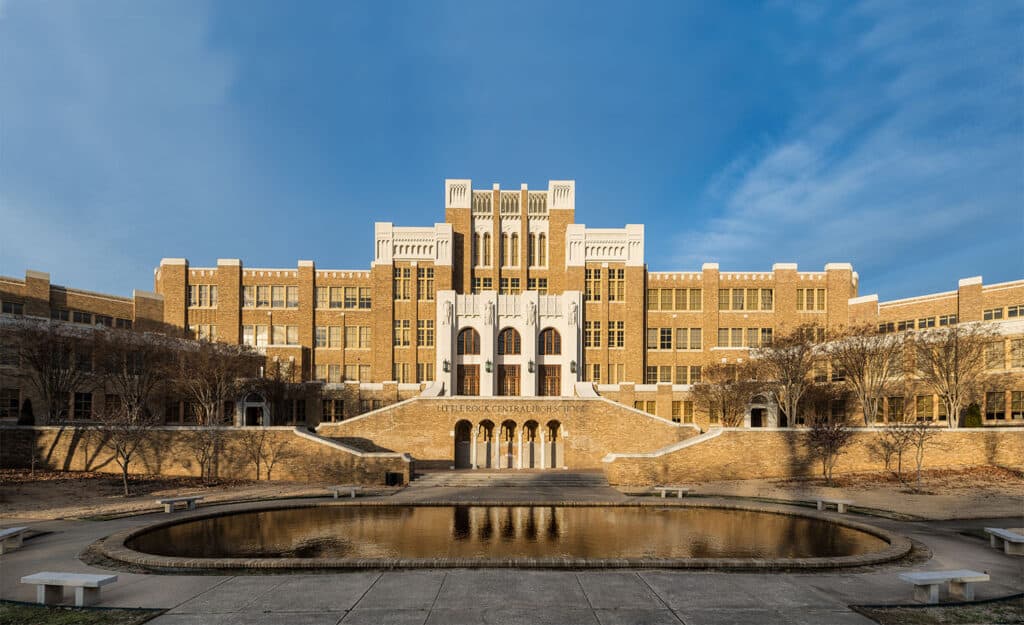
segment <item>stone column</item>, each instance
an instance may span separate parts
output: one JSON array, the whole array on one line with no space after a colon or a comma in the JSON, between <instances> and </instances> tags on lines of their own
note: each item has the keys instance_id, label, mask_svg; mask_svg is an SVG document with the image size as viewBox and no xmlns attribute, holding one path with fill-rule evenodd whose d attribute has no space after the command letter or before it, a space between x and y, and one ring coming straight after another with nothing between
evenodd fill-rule
<instances>
[{"instance_id":1,"label":"stone column","mask_svg":"<svg viewBox=\"0 0 1024 625\"><path fill-rule=\"evenodd\" d=\"M476 461L477 455L477 450L479 426L474 426L471 431L471 438L470 459L471 469L476 469L477 465Z\"/></svg>"},{"instance_id":2,"label":"stone column","mask_svg":"<svg viewBox=\"0 0 1024 625\"><path fill-rule=\"evenodd\" d=\"M492 468L497 469L501 469L501 452L504 442L502 439L501 426L496 424L493 431L492 429Z\"/></svg>"},{"instance_id":3,"label":"stone column","mask_svg":"<svg viewBox=\"0 0 1024 625\"><path fill-rule=\"evenodd\" d=\"M518 469L523 469L523 430L521 425L517 430L518 436L516 467Z\"/></svg>"},{"instance_id":4,"label":"stone column","mask_svg":"<svg viewBox=\"0 0 1024 625\"><path fill-rule=\"evenodd\" d=\"M541 429L540 434L540 468L546 468L546 458L545 431L541 428L544 426L538 426L538 429Z\"/></svg>"}]
</instances>

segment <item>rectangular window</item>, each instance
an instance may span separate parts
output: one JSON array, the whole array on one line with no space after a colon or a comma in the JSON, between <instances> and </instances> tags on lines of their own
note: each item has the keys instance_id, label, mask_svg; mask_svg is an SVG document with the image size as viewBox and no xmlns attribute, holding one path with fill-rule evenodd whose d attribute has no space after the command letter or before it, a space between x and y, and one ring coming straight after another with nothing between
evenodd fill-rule
<instances>
[{"instance_id":1,"label":"rectangular window","mask_svg":"<svg viewBox=\"0 0 1024 625\"><path fill-rule=\"evenodd\" d=\"M434 363L417 363L417 382L429 382L434 380Z\"/></svg>"},{"instance_id":2,"label":"rectangular window","mask_svg":"<svg viewBox=\"0 0 1024 625\"><path fill-rule=\"evenodd\" d=\"M624 292L625 288L624 269L608 269L609 289L608 297L609 301L623 301L625 298Z\"/></svg>"},{"instance_id":3,"label":"rectangular window","mask_svg":"<svg viewBox=\"0 0 1024 625\"><path fill-rule=\"evenodd\" d=\"M255 328L255 345L257 348L266 347L268 344L268 326L264 325L257 325Z\"/></svg>"},{"instance_id":4,"label":"rectangular window","mask_svg":"<svg viewBox=\"0 0 1024 625\"><path fill-rule=\"evenodd\" d=\"M913 330L915 326L914 324L914 320L905 320L897 322L897 330L900 331Z\"/></svg>"},{"instance_id":5,"label":"rectangular window","mask_svg":"<svg viewBox=\"0 0 1024 625\"><path fill-rule=\"evenodd\" d=\"M286 300L285 299L285 287L276 285L271 287L271 307L276 308L281 308L285 307Z\"/></svg>"},{"instance_id":6,"label":"rectangular window","mask_svg":"<svg viewBox=\"0 0 1024 625\"><path fill-rule=\"evenodd\" d=\"M92 392L74 392L73 417L76 420L86 420L92 418Z\"/></svg>"},{"instance_id":7,"label":"rectangular window","mask_svg":"<svg viewBox=\"0 0 1024 625\"><path fill-rule=\"evenodd\" d=\"M683 400L683 423L693 423L694 417L693 406L693 402L688 400Z\"/></svg>"},{"instance_id":8,"label":"rectangular window","mask_svg":"<svg viewBox=\"0 0 1024 625\"><path fill-rule=\"evenodd\" d=\"M918 329L922 329L931 328L935 327L936 321L936 317L918 318Z\"/></svg>"},{"instance_id":9,"label":"rectangular window","mask_svg":"<svg viewBox=\"0 0 1024 625\"><path fill-rule=\"evenodd\" d=\"M243 308L251 308L255 307L256 301L255 286L247 285L242 287L242 304Z\"/></svg>"},{"instance_id":10,"label":"rectangular window","mask_svg":"<svg viewBox=\"0 0 1024 625\"><path fill-rule=\"evenodd\" d=\"M702 310L702 289L696 288L689 288L689 311L698 311Z\"/></svg>"},{"instance_id":11,"label":"rectangular window","mask_svg":"<svg viewBox=\"0 0 1024 625\"><path fill-rule=\"evenodd\" d=\"M608 348L624 348L624 321L609 321L608 340Z\"/></svg>"},{"instance_id":12,"label":"rectangular window","mask_svg":"<svg viewBox=\"0 0 1024 625\"><path fill-rule=\"evenodd\" d=\"M417 345L420 347L434 347L435 341L434 324L434 320L421 320L417 320Z\"/></svg>"},{"instance_id":13,"label":"rectangular window","mask_svg":"<svg viewBox=\"0 0 1024 625\"><path fill-rule=\"evenodd\" d=\"M1017 339L1011 339L1010 346L1010 355L1011 367L1016 368L1020 368L1024 367L1024 338L1019 338Z\"/></svg>"},{"instance_id":14,"label":"rectangular window","mask_svg":"<svg viewBox=\"0 0 1024 625\"><path fill-rule=\"evenodd\" d=\"M287 345L287 328L283 325L274 325L272 328L271 345Z\"/></svg>"},{"instance_id":15,"label":"rectangular window","mask_svg":"<svg viewBox=\"0 0 1024 625\"><path fill-rule=\"evenodd\" d=\"M659 338L658 349L665 350L672 350L672 338L673 332L672 328L659 328Z\"/></svg>"},{"instance_id":16,"label":"rectangular window","mask_svg":"<svg viewBox=\"0 0 1024 625\"><path fill-rule=\"evenodd\" d=\"M770 346L773 341L773 328L762 328L761 330L760 345L763 347Z\"/></svg>"},{"instance_id":17,"label":"rectangular window","mask_svg":"<svg viewBox=\"0 0 1024 625\"><path fill-rule=\"evenodd\" d=\"M920 395L916 397L916 418L918 421L929 420L933 420L933 395Z\"/></svg>"},{"instance_id":18,"label":"rectangular window","mask_svg":"<svg viewBox=\"0 0 1024 625\"><path fill-rule=\"evenodd\" d=\"M660 304L659 306L661 310L672 310L674 307L673 299L674 291L673 289L659 289Z\"/></svg>"},{"instance_id":19,"label":"rectangular window","mask_svg":"<svg viewBox=\"0 0 1024 625\"><path fill-rule=\"evenodd\" d=\"M314 368L314 379L318 381L322 381L326 382L327 378L327 365L321 364L317 364Z\"/></svg>"},{"instance_id":20,"label":"rectangular window","mask_svg":"<svg viewBox=\"0 0 1024 625\"><path fill-rule=\"evenodd\" d=\"M357 307L358 295L358 289L355 287L331 287L331 308L355 309Z\"/></svg>"},{"instance_id":21,"label":"rectangular window","mask_svg":"<svg viewBox=\"0 0 1024 625\"><path fill-rule=\"evenodd\" d=\"M748 288L746 291L746 309L754 311L759 310L759 289L753 288Z\"/></svg>"},{"instance_id":22,"label":"rectangular window","mask_svg":"<svg viewBox=\"0 0 1024 625\"><path fill-rule=\"evenodd\" d=\"M70 321L70 314L68 310L64 309L51 309L51 320Z\"/></svg>"},{"instance_id":23,"label":"rectangular window","mask_svg":"<svg viewBox=\"0 0 1024 625\"><path fill-rule=\"evenodd\" d=\"M701 383L702 379L702 371L700 365L693 365L689 367L690 371L690 384L697 384Z\"/></svg>"},{"instance_id":24,"label":"rectangular window","mask_svg":"<svg viewBox=\"0 0 1024 625\"><path fill-rule=\"evenodd\" d=\"M109 327L113 327L113 318L110 316L97 314L94 319L95 325Z\"/></svg>"},{"instance_id":25,"label":"rectangular window","mask_svg":"<svg viewBox=\"0 0 1024 625\"><path fill-rule=\"evenodd\" d=\"M349 349L365 349L370 347L369 342L370 332L370 328L365 326L345 326L345 347Z\"/></svg>"},{"instance_id":26,"label":"rectangular window","mask_svg":"<svg viewBox=\"0 0 1024 625\"><path fill-rule=\"evenodd\" d=\"M904 416L904 397L888 397L888 420L891 422L898 422L903 420Z\"/></svg>"},{"instance_id":27,"label":"rectangular window","mask_svg":"<svg viewBox=\"0 0 1024 625\"><path fill-rule=\"evenodd\" d=\"M675 310L687 310L688 306L687 289L683 288L674 289Z\"/></svg>"},{"instance_id":28,"label":"rectangular window","mask_svg":"<svg viewBox=\"0 0 1024 625\"><path fill-rule=\"evenodd\" d=\"M328 345L328 327L324 326L318 326L315 328L314 343L314 347L319 348L326 348Z\"/></svg>"},{"instance_id":29,"label":"rectangular window","mask_svg":"<svg viewBox=\"0 0 1024 625\"><path fill-rule=\"evenodd\" d=\"M682 402L678 400L673 400L671 403L671 420L674 422L681 422L682 414Z\"/></svg>"},{"instance_id":30,"label":"rectangular window","mask_svg":"<svg viewBox=\"0 0 1024 625\"><path fill-rule=\"evenodd\" d=\"M591 348L597 348L601 346L601 321L586 321L585 324L584 347Z\"/></svg>"},{"instance_id":31,"label":"rectangular window","mask_svg":"<svg viewBox=\"0 0 1024 625\"><path fill-rule=\"evenodd\" d=\"M659 335L658 328L647 328L647 335L646 346L648 350L654 350L658 349L658 345Z\"/></svg>"},{"instance_id":32,"label":"rectangular window","mask_svg":"<svg viewBox=\"0 0 1024 625\"><path fill-rule=\"evenodd\" d=\"M115 321L115 327L119 329L124 329L128 330L132 329L133 325L133 321L130 319L117 318Z\"/></svg>"},{"instance_id":33,"label":"rectangular window","mask_svg":"<svg viewBox=\"0 0 1024 625\"><path fill-rule=\"evenodd\" d=\"M292 308L297 308L299 305L299 290L297 286L288 286L286 289L286 303L287 307Z\"/></svg>"},{"instance_id":34,"label":"rectangular window","mask_svg":"<svg viewBox=\"0 0 1024 625\"><path fill-rule=\"evenodd\" d=\"M11 418L19 416L20 396L20 392L18 388L0 388L0 418L5 417Z\"/></svg>"},{"instance_id":35,"label":"rectangular window","mask_svg":"<svg viewBox=\"0 0 1024 625\"><path fill-rule=\"evenodd\" d=\"M548 292L548 282L547 278L528 278L528 286L529 290L536 291L541 295L546 295Z\"/></svg>"},{"instance_id":36,"label":"rectangular window","mask_svg":"<svg viewBox=\"0 0 1024 625\"><path fill-rule=\"evenodd\" d=\"M647 366L645 369L645 384L656 384L658 381L658 366Z\"/></svg>"},{"instance_id":37,"label":"rectangular window","mask_svg":"<svg viewBox=\"0 0 1024 625\"><path fill-rule=\"evenodd\" d=\"M417 292L419 300L435 300L435 294L434 267L417 268Z\"/></svg>"},{"instance_id":38,"label":"rectangular window","mask_svg":"<svg viewBox=\"0 0 1024 625\"><path fill-rule=\"evenodd\" d=\"M984 310L983 315L983 320L998 320L1003 318L1003 308L994 308L990 309Z\"/></svg>"},{"instance_id":39,"label":"rectangular window","mask_svg":"<svg viewBox=\"0 0 1024 625\"><path fill-rule=\"evenodd\" d=\"M702 328L689 328L689 350L702 350Z\"/></svg>"},{"instance_id":40,"label":"rectangular window","mask_svg":"<svg viewBox=\"0 0 1024 625\"><path fill-rule=\"evenodd\" d=\"M659 302L659 295L657 289L647 289L647 310L652 311L658 310Z\"/></svg>"},{"instance_id":41,"label":"rectangular window","mask_svg":"<svg viewBox=\"0 0 1024 625\"><path fill-rule=\"evenodd\" d=\"M939 317L939 326L948 326L957 324L957 315L943 315ZM891 322L889 325L892 326Z\"/></svg>"},{"instance_id":42,"label":"rectangular window","mask_svg":"<svg viewBox=\"0 0 1024 625\"><path fill-rule=\"evenodd\" d=\"M684 350L688 349L688 328L676 328L676 339L675 350Z\"/></svg>"},{"instance_id":43,"label":"rectangular window","mask_svg":"<svg viewBox=\"0 0 1024 625\"><path fill-rule=\"evenodd\" d=\"M329 326L328 347L333 348L339 348L343 347L342 336L342 326Z\"/></svg>"},{"instance_id":44,"label":"rectangular window","mask_svg":"<svg viewBox=\"0 0 1024 625\"><path fill-rule=\"evenodd\" d=\"M264 308L270 306L270 287L266 286L256 286L256 304L257 308Z\"/></svg>"},{"instance_id":45,"label":"rectangular window","mask_svg":"<svg viewBox=\"0 0 1024 625\"><path fill-rule=\"evenodd\" d=\"M985 400L986 420L1005 420L1006 399L1004 391L997 391L995 392L987 392Z\"/></svg>"},{"instance_id":46,"label":"rectangular window","mask_svg":"<svg viewBox=\"0 0 1024 625\"><path fill-rule=\"evenodd\" d=\"M315 307L318 309L325 309L329 307L330 297L329 298L330 290L328 287L315 287L315 301L316 299Z\"/></svg>"},{"instance_id":47,"label":"rectangular window","mask_svg":"<svg viewBox=\"0 0 1024 625\"><path fill-rule=\"evenodd\" d=\"M731 343L730 343L732 347L742 347L743 332L743 328L732 328L730 333Z\"/></svg>"},{"instance_id":48,"label":"rectangular window","mask_svg":"<svg viewBox=\"0 0 1024 625\"><path fill-rule=\"evenodd\" d=\"M367 287L359 287L359 309L371 309L371 288Z\"/></svg>"},{"instance_id":49,"label":"rectangular window","mask_svg":"<svg viewBox=\"0 0 1024 625\"><path fill-rule=\"evenodd\" d=\"M397 347L406 346L410 346L410 320L399 320L395 319L393 323L393 345Z\"/></svg>"},{"instance_id":50,"label":"rectangular window","mask_svg":"<svg viewBox=\"0 0 1024 625\"><path fill-rule=\"evenodd\" d=\"M688 384L688 379L687 377L688 373L688 366L675 366L675 384Z\"/></svg>"},{"instance_id":51,"label":"rectangular window","mask_svg":"<svg viewBox=\"0 0 1024 625\"><path fill-rule=\"evenodd\" d=\"M749 347L757 347L759 343L759 328L746 328L746 339L747 337L746 345Z\"/></svg>"},{"instance_id":52,"label":"rectangular window","mask_svg":"<svg viewBox=\"0 0 1024 625\"><path fill-rule=\"evenodd\" d=\"M769 311L773 310L774 293L773 289L767 288L760 289L761 299L761 311Z\"/></svg>"},{"instance_id":53,"label":"rectangular window","mask_svg":"<svg viewBox=\"0 0 1024 625\"><path fill-rule=\"evenodd\" d=\"M1011 391L1011 419L1024 419L1024 391Z\"/></svg>"},{"instance_id":54,"label":"rectangular window","mask_svg":"<svg viewBox=\"0 0 1024 625\"><path fill-rule=\"evenodd\" d=\"M732 289L732 310L736 311L740 311L745 310L744 301L744 289Z\"/></svg>"},{"instance_id":55,"label":"rectangular window","mask_svg":"<svg viewBox=\"0 0 1024 625\"><path fill-rule=\"evenodd\" d=\"M659 383L672 383L672 375L673 367L669 366L659 366L659 370L658 379Z\"/></svg>"},{"instance_id":56,"label":"rectangular window","mask_svg":"<svg viewBox=\"0 0 1024 625\"><path fill-rule=\"evenodd\" d=\"M187 298L189 307L195 307L199 305L198 287L194 285L189 285L187 288Z\"/></svg>"},{"instance_id":57,"label":"rectangular window","mask_svg":"<svg viewBox=\"0 0 1024 625\"><path fill-rule=\"evenodd\" d=\"M1024 317L1024 305L1015 305L1007 307L1007 317L1009 318Z\"/></svg>"},{"instance_id":58,"label":"rectangular window","mask_svg":"<svg viewBox=\"0 0 1024 625\"><path fill-rule=\"evenodd\" d=\"M321 420L325 422L335 422L342 421L344 418L343 408L344 404L343 400L339 399L322 399L322 409Z\"/></svg>"},{"instance_id":59,"label":"rectangular window","mask_svg":"<svg viewBox=\"0 0 1024 625\"><path fill-rule=\"evenodd\" d=\"M986 369L993 370L1003 369L1005 364L1004 341L995 341L987 344L985 353Z\"/></svg>"},{"instance_id":60,"label":"rectangular window","mask_svg":"<svg viewBox=\"0 0 1024 625\"><path fill-rule=\"evenodd\" d=\"M601 365L596 363L592 363L590 367L590 381L597 383L601 383Z\"/></svg>"},{"instance_id":61,"label":"rectangular window","mask_svg":"<svg viewBox=\"0 0 1024 625\"><path fill-rule=\"evenodd\" d=\"M608 382L611 384L617 384L620 382L625 381L624 370L624 364L618 363L609 364L608 377Z\"/></svg>"},{"instance_id":62,"label":"rectangular window","mask_svg":"<svg viewBox=\"0 0 1024 625\"><path fill-rule=\"evenodd\" d=\"M91 325L92 321L92 315L93 314L75 310L77 311L72 311L72 321L76 323L87 324Z\"/></svg>"},{"instance_id":63,"label":"rectangular window","mask_svg":"<svg viewBox=\"0 0 1024 625\"><path fill-rule=\"evenodd\" d=\"M878 325L878 332L882 334L886 333L890 333L895 331L895 327L894 323L890 322L885 322L887 323L882 323Z\"/></svg>"},{"instance_id":64,"label":"rectangular window","mask_svg":"<svg viewBox=\"0 0 1024 625\"><path fill-rule=\"evenodd\" d=\"M358 380L359 376L359 365L345 365L344 370L344 380L354 381Z\"/></svg>"},{"instance_id":65,"label":"rectangular window","mask_svg":"<svg viewBox=\"0 0 1024 625\"><path fill-rule=\"evenodd\" d=\"M397 267L393 269L393 295L395 300L406 300L410 299L410 282L411 272L410 268L401 268Z\"/></svg>"},{"instance_id":66,"label":"rectangular window","mask_svg":"<svg viewBox=\"0 0 1024 625\"><path fill-rule=\"evenodd\" d=\"M717 343L718 347L730 347L729 338L730 334L728 328L718 328L718 338Z\"/></svg>"},{"instance_id":67,"label":"rectangular window","mask_svg":"<svg viewBox=\"0 0 1024 625\"><path fill-rule=\"evenodd\" d=\"M19 316L24 315L24 304L20 302L8 301L5 300L0 307L0 311L4 314L15 315Z\"/></svg>"},{"instance_id":68,"label":"rectangular window","mask_svg":"<svg viewBox=\"0 0 1024 625\"><path fill-rule=\"evenodd\" d=\"M585 271L585 284L584 299L587 301L601 301L601 270L587 268Z\"/></svg>"},{"instance_id":69,"label":"rectangular window","mask_svg":"<svg viewBox=\"0 0 1024 625\"><path fill-rule=\"evenodd\" d=\"M395 381L399 383L407 383L409 380L409 372L410 368L408 363L393 363L392 378Z\"/></svg>"},{"instance_id":70,"label":"rectangular window","mask_svg":"<svg viewBox=\"0 0 1024 625\"><path fill-rule=\"evenodd\" d=\"M718 307L719 311L726 311L730 310L731 301L730 298L730 289L719 289L719 296Z\"/></svg>"},{"instance_id":71,"label":"rectangular window","mask_svg":"<svg viewBox=\"0 0 1024 625\"><path fill-rule=\"evenodd\" d=\"M339 383L342 381L341 372L341 365L337 364L328 364L328 382L333 383Z\"/></svg>"}]
</instances>

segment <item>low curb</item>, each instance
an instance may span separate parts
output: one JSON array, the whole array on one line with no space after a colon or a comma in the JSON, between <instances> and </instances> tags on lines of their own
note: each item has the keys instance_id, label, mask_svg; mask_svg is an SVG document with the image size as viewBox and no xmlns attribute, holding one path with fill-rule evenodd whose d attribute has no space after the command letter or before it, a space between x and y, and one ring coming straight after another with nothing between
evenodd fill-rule
<instances>
[{"instance_id":1,"label":"low curb","mask_svg":"<svg viewBox=\"0 0 1024 625\"><path fill-rule=\"evenodd\" d=\"M597 502L505 501L497 500L473 502L457 501L412 502L399 504L384 501L283 503L237 509L180 514L173 519L117 532L100 541L96 546L100 554L115 561L162 573L194 573L200 571L298 571L323 570L488 568L561 569L700 569L757 571L818 570L876 565L904 557L912 550L912 543L908 538L877 527L815 511L781 509L763 506L707 502L669 502L660 500L656 501ZM490 559L468 558L192 558L153 555L129 549L125 543L140 534L181 523L247 512L330 506L381 507L438 507L451 505L537 507L652 507L707 508L768 513L822 520L872 535L888 543L888 548L871 553L840 557L763 559L737 558L513 558Z\"/></svg>"}]
</instances>

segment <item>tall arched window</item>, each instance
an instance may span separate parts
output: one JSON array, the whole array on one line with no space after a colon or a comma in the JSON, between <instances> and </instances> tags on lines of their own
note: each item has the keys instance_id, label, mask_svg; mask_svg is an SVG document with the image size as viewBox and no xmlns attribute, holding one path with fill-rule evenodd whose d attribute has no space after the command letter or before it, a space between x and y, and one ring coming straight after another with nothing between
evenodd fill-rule
<instances>
[{"instance_id":1,"label":"tall arched window","mask_svg":"<svg viewBox=\"0 0 1024 625\"><path fill-rule=\"evenodd\" d=\"M549 328L541 331L539 339L538 353L542 355L561 355L561 345L560 334L554 328Z\"/></svg>"},{"instance_id":2,"label":"tall arched window","mask_svg":"<svg viewBox=\"0 0 1024 625\"><path fill-rule=\"evenodd\" d=\"M476 355L480 355L480 337L478 332L472 328L465 328L459 332L457 339L457 353L461 355L463 354Z\"/></svg>"},{"instance_id":3,"label":"tall arched window","mask_svg":"<svg viewBox=\"0 0 1024 625\"><path fill-rule=\"evenodd\" d=\"M492 245L491 241L492 241L490 233L484 233L482 239L482 266L491 266Z\"/></svg>"},{"instance_id":4,"label":"tall arched window","mask_svg":"<svg viewBox=\"0 0 1024 625\"><path fill-rule=\"evenodd\" d=\"M472 240L472 262L474 266L479 266L481 257L480 256L481 248L480 241L480 237L479 233L474 233Z\"/></svg>"},{"instance_id":5,"label":"tall arched window","mask_svg":"<svg viewBox=\"0 0 1024 625\"><path fill-rule=\"evenodd\" d=\"M505 233L501 233L501 243L499 251L500 255L499 266L507 266L511 264L509 261L510 257L509 248L509 235Z\"/></svg>"},{"instance_id":6,"label":"tall arched window","mask_svg":"<svg viewBox=\"0 0 1024 625\"><path fill-rule=\"evenodd\" d=\"M545 233L538 234L537 253L538 259L537 266L546 266L546 252L547 242Z\"/></svg>"},{"instance_id":7,"label":"tall arched window","mask_svg":"<svg viewBox=\"0 0 1024 625\"><path fill-rule=\"evenodd\" d=\"M510 236L509 261L509 266L519 266L519 235L514 233Z\"/></svg>"},{"instance_id":8,"label":"tall arched window","mask_svg":"<svg viewBox=\"0 0 1024 625\"><path fill-rule=\"evenodd\" d=\"M499 333L498 342L498 354L503 355L516 355L521 354L521 338L519 333L513 328L506 328Z\"/></svg>"},{"instance_id":9,"label":"tall arched window","mask_svg":"<svg viewBox=\"0 0 1024 625\"><path fill-rule=\"evenodd\" d=\"M528 236L528 240L527 261L529 266L536 266L536 234L530 233Z\"/></svg>"}]
</instances>

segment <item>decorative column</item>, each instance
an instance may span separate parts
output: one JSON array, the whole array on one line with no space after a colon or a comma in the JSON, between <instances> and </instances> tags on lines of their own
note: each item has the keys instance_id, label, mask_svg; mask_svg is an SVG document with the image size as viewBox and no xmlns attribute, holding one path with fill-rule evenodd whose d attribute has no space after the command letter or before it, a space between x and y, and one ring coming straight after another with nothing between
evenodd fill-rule
<instances>
[{"instance_id":1,"label":"decorative column","mask_svg":"<svg viewBox=\"0 0 1024 625\"><path fill-rule=\"evenodd\" d=\"M494 429L498 431L492 433L492 443L493 457L491 465L495 469L501 469L501 449L504 443L501 431L501 425L496 425Z\"/></svg>"},{"instance_id":2,"label":"decorative column","mask_svg":"<svg viewBox=\"0 0 1024 625\"><path fill-rule=\"evenodd\" d=\"M522 426L517 428L518 438L516 468L521 470L523 467L523 430Z\"/></svg>"},{"instance_id":3,"label":"decorative column","mask_svg":"<svg viewBox=\"0 0 1024 625\"><path fill-rule=\"evenodd\" d=\"M477 469L477 451L479 427L477 424L471 431L471 438L470 459L471 469Z\"/></svg>"},{"instance_id":4,"label":"decorative column","mask_svg":"<svg viewBox=\"0 0 1024 625\"><path fill-rule=\"evenodd\" d=\"M545 431L541 428L544 426L538 426L538 429L541 429L540 434L540 466L542 469L546 468L546 450Z\"/></svg>"}]
</instances>

